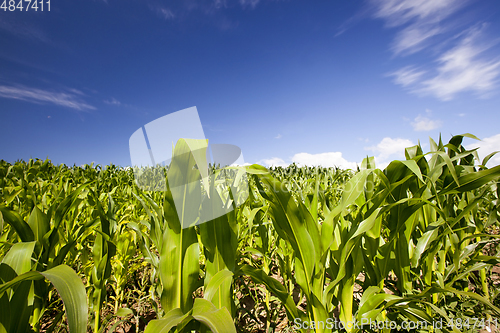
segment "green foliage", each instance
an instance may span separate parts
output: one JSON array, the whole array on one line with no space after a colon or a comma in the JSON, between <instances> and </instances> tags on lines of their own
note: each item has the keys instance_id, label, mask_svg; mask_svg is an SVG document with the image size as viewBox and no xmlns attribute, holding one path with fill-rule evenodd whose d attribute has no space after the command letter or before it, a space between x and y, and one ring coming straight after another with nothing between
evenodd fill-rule
<instances>
[{"instance_id":1,"label":"green foliage","mask_svg":"<svg viewBox=\"0 0 500 333\"><path fill-rule=\"evenodd\" d=\"M226 170L218 167L198 168L198 163L204 164L206 143L182 139L174 149L175 161L165 172L158 168L142 170L141 181L159 187L142 190L134 181L134 170L113 166L56 166L49 161L33 160L11 164L0 160L0 332L47 332L68 330L72 332L104 332L126 327L136 332L266 332L290 330L297 322L315 323L314 332L387 332L391 330L351 324L364 322L389 320L400 325L406 321L437 322L492 320L500 315L497 276L492 270L499 265L500 166L486 168L487 158L480 162L475 151L467 151L461 143L467 134L452 137L448 143L430 141L430 152L424 153L420 145L406 148L406 160L391 162L384 170L376 169L373 157L365 159L358 170L291 166L267 169L257 165L231 168L239 175L244 171L248 176L247 201L236 206L238 191L216 178ZM206 210L235 208L217 219L195 225L198 208ZM172 186L186 197L199 199L199 204L176 208ZM446 326L430 330L441 332L475 331L471 328ZM322 325L332 319L346 323L344 329Z\"/></svg>"}]
</instances>

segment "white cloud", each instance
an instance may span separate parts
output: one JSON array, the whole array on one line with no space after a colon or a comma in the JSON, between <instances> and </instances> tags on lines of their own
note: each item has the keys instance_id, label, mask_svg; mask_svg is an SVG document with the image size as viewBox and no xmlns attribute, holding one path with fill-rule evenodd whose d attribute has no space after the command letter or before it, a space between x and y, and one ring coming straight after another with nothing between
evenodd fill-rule
<instances>
[{"instance_id":1,"label":"white cloud","mask_svg":"<svg viewBox=\"0 0 500 333\"><path fill-rule=\"evenodd\" d=\"M280 139L283 137L281 136L283 135L279 134L274 138L276 139Z\"/></svg>"},{"instance_id":2,"label":"white cloud","mask_svg":"<svg viewBox=\"0 0 500 333\"><path fill-rule=\"evenodd\" d=\"M468 0L371 0L375 7L375 17L385 19L389 27L395 27L407 24L410 24L399 32L396 37L393 46L393 50L395 54L405 53L408 54L417 52L424 48L432 37L444 32L442 21L448 18L459 9L469 2Z\"/></svg>"},{"instance_id":3,"label":"white cloud","mask_svg":"<svg viewBox=\"0 0 500 333\"><path fill-rule=\"evenodd\" d=\"M392 51L397 55L406 55L421 51L429 46L436 46L438 41L435 37L441 35L440 45L447 45L459 37L461 39L456 47L449 48L436 59L437 65L433 65L434 70L418 70L413 66L407 66L388 75L394 77L395 83L404 87L410 87L410 91L417 94L434 96L444 101L453 99L458 93L471 92L485 98L496 86L500 73L500 61L498 57L489 56L485 53L492 45L479 44L478 40L485 26L475 27L450 38L447 36L457 27L461 26L460 19L455 13L473 1L469 0L370 0L375 7L374 17L385 20L389 27L400 27L392 44Z\"/></svg>"},{"instance_id":4,"label":"white cloud","mask_svg":"<svg viewBox=\"0 0 500 333\"><path fill-rule=\"evenodd\" d=\"M293 162L300 166L338 167L342 169L355 169L362 163L349 161L344 158L342 152L329 152L314 154L303 152L295 154L288 162L280 158L276 157L261 160L257 163L268 167L273 166L281 166L285 167ZM386 137L375 146L365 147L365 150L371 150L375 156L376 167L383 169L389 164L389 162L395 159L404 159L405 148L416 145L413 142L407 139Z\"/></svg>"},{"instance_id":5,"label":"white cloud","mask_svg":"<svg viewBox=\"0 0 500 333\"><path fill-rule=\"evenodd\" d=\"M226 0L214 0L213 3L214 7L218 9L219 8L223 7L227 7L227 5Z\"/></svg>"},{"instance_id":6,"label":"white cloud","mask_svg":"<svg viewBox=\"0 0 500 333\"><path fill-rule=\"evenodd\" d=\"M387 75L395 77L394 81L395 83L403 86L404 87L408 86L418 81L425 72L426 71L421 71L414 68L414 66L406 66L406 67L399 69L399 70L389 74Z\"/></svg>"},{"instance_id":7,"label":"white cloud","mask_svg":"<svg viewBox=\"0 0 500 333\"><path fill-rule=\"evenodd\" d=\"M482 159L491 153L496 151L500 151L500 133L490 137L485 138L481 141L470 144L464 147L469 150L479 147L478 152L480 158ZM487 164L488 167L497 166L495 165L500 165L500 153L493 156Z\"/></svg>"},{"instance_id":8,"label":"white cloud","mask_svg":"<svg viewBox=\"0 0 500 333\"><path fill-rule=\"evenodd\" d=\"M265 165L266 167L277 166L281 166L285 167L289 165L289 163L286 163L283 159L276 157L275 157L268 159L264 159L257 162L257 164Z\"/></svg>"},{"instance_id":9,"label":"white cloud","mask_svg":"<svg viewBox=\"0 0 500 333\"><path fill-rule=\"evenodd\" d=\"M122 103L114 98L109 99L111 100L104 100L104 103L109 105L113 105L120 106L121 104Z\"/></svg>"},{"instance_id":10,"label":"white cloud","mask_svg":"<svg viewBox=\"0 0 500 333\"><path fill-rule=\"evenodd\" d=\"M268 159L264 159L256 163L264 165L268 167L273 166L280 166L287 167L292 161L300 166L311 166L334 167L338 167L344 169L356 169L358 163L348 161L342 156L342 152L329 152L316 154L304 153L298 153L292 156L290 163L280 158L276 157Z\"/></svg>"},{"instance_id":11,"label":"white cloud","mask_svg":"<svg viewBox=\"0 0 500 333\"><path fill-rule=\"evenodd\" d=\"M149 4L149 9L160 17L166 20L172 20L176 18L176 16L172 10L170 8L164 7L159 4Z\"/></svg>"},{"instance_id":12,"label":"white cloud","mask_svg":"<svg viewBox=\"0 0 500 333\"><path fill-rule=\"evenodd\" d=\"M231 29L239 25L238 24L237 20L229 19L229 17L225 15L216 15L218 13L233 9L237 6L241 9L255 9L261 1L259 0L185 0L181 1L144 1L149 3L148 7L155 15L167 21L177 21L179 23L196 13L208 16L217 27L223 30Z\"/></svg>"},{"instance_id":13,"label":"white cloud","mask_svg":"<svg viewBox=\"0 0 500 333\"><path fill-rule=\"evenodd\" d=\"M458 93L467 92L471 92L475 93L481 97L485 97L489 93L494 90L497 86L500 75L500 57L490 58L484 54L492 45L479 42L484 26L480 28L475 27L466 32L456 46L442 54L437 60L438 66L433 74L425 71L416 69L415 66L407 66L387 75L394 77L394 82L404 87L408 87L411 92L421 95L432 95L444 101L452 100ZM427 77L423 78L426 73L430 73Z\"/></svg>"},{"instance_id":14,"label":"white cloud","mask_svg":"<svg viewBox=\"0 0 500 333\"><path fill-rule=\"evenodd\" d=\"M344 169L356 169L356 162L350 162L343 158L341 152L328 152L326 153L313 154L305 153L300 153L296 154L292 157L292 161L300 165L314 166L331 167L335 166Z\"/></svg>"},{"instance_id":15,"label":"white cloud","mask_svg":"<svg viewBox=\"0 0 500 333\"><path fill-rule=\"evenodd\" d=\"M47 43L51 42L50 38L42 31L41 27L36 26L32 24L31 20L15 20L6 15L0 21L0 29L8 32L15 35L37 41Z\"/></svg>"},{"instance_id":16,"label":"white cloud","mask_svg":"<svg viewBox=\"0 0 500 333\"><path fill-rule=\"evenodd\" d=\"M253 8L257 7L255 6L261 1L259 0L239 0L240 4L244 7L249 6Z\"/></svg>"},{"instance_id":17,"label":"white cloud","mask_svg":"<svg viewBox=\"0 0 500 333\"><path fill-rule=\"evenodd\" d=\"M375 15L382 18L386 18L391 26L395 26L403 24L415 19L422 20L439 17L442 18L448 16L459 8L465 1L449 0L374 0L375 5L378 6L378 10Z\"/></svg>"},{"instance_id":18,"label":"white cloud","mask_svg":"<svg viewBox=\"0 0 500 333\"><path fill-rule=\"evenodd\" d=\"M421 116L423 115L418 115L411 124L414 130L417 131L430 131L440 127L442 123L440 120L433 120L427 117Z\"/></svg>"},{"instance_id":19,"label":"white cloud","mask_svg":"<svg viewBox=\"0 0 500 333\"><path fill-rule=\"evenodd\" d=\"M492 46L479 45L476 41L481 33L481 29L472 29L460 43L454 48L443 54L438 60L441 65L437 70L437 75L433 78L422 82L423 87L415 91L425 94L430 94L435 96L442 100L451 100L458 92L471 91L483 95L495 88L500 74L500 61L498 58L494 59L487 59L479 56Z\"/></svg>"},{"instance_id":20,"label":"white cloud","mask_svg":"<svg viewBox=\"0 0 500 333\"><path fill-rule=\"evenodd\" d=\"M404 157L405 148L410 147L415 145L413 142L407 139L386 137L381 140L376 146L366 147L365 146L365 150L370 150L376 154L375 159L377 168L384 169L392 160L397 159L403 159Z\"/></svg>"},{"instance_id":21,"label":"white cloud","mask_svg":"<svg viewBox=\"0 0 500 333\"><path fill-rule=\"evenodd\" d=\"M175 18L175 15L170 9L166 8L158 8L158 12L161 16L167 20L170 20Z\"/></svg>"},{"instance_id":22,"label":"white cloud","mask_svg":"<svg viewBox=\"0 0 500 333\"><path fill-rule=\"evenodd\" d=\"M400 32L395 39L393 46L393 50L396 54L407 53L414 53L419 51L426 47L428 40L432 37L441 33L440 29L436 27L428 26L427 27L415 25L411 25Z\"/></svg>"},{"instance_id":23,"label":"white cloud","mask_svg":"<svg viewBox=\"0 0 500 333\"><path fill-rule=\"evenodd\" d=\"M22 86L8 86L2 85L0 88L0 97L21 100L34 103L50 103L61 106L79 110L94 109L96 108L80 100L74 93L56 92ZM81 92L77 94L81 96Z\"/></svg>"}]
</instances>

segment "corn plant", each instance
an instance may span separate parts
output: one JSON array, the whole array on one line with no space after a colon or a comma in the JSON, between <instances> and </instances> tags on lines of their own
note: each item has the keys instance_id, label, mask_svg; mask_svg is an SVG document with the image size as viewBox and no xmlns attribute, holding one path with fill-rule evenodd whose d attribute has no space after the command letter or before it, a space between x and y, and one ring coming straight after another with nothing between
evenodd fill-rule
<instances>
[{"instance_id":1,"label":"corn plant","mask_svg":"<svg viewBox=\"0 0 500 333\"><path fill-rule=\"evenodd\" d=\"M35 247L38 241L30 240L38 232L31 230L30 225L25 222L15 213L4 207L0 206L0 211L4 219L22 230L24 241L13 244L4 257L0 266L0 306L2 310L2 315L0 321L0 332L29 332L30 316L38 319L44 307L43 303L37 297L46 290L44 280L49 280L57 290L66 307L69 329L71 333L76 332L82 333L86 331L87 319L87 301L84 287L80 278L70 267L60 264L39 272L32 269L40 266L33 264L32 257L36 255ZM35 293L29 292L34 282ZM40 281L44 284L35 284ZM34 328L38 327L35 322Z\"/></svg>"},{"instance_id":2,"label":"corn plant","mask_svg":"<svg viewBox=\"0 0 500 333\"><path fill-rule=\"evenodd\" d=\"M280 183L266 175L258 176L263 185L259 191L272 207L273 223L279 235L293 247L297 282L307 298L307 314L299 312L282 286L261 271L249 266L243 267L244 272L268 287L284 304L291 320L298 318L312 322L324 322L338 312L338 319L344 323L373 319L384 320L388 315L391 320L406 318L431 322L434 314L449 318L436 304L448 293L477 299L498 315L498 309L485 297L462 290L463 286L455 284L472 273L498 262L498 257L483 257L480 251L487 241L468 244L479 237L476 227L459 224L466 216L471 226L471 213L475 211L490 187L483 187L499 177L499 168L486 169L482 162L482 170L476 170L473 163L474 152L465 150L460 144L464 135L451 138L447 154L441 150L434 151L429 165L419 146L407 149L407 160L393 162L383 172L374 168L373 159L365 160L363 169L350 179L343 192L339 203L334 207L322 206L325 211L323 222L318 220L318 191L312 196L312 200L296 201ZM359 304L355 302L354 287L361 272L364 281L359 281L364 291ZM439 250L444 257L438 262L434 261ZM318 332L329 331L323 326L314 329ZM451 267L446 264L448 255L454 263ZM357 328L348 325L344 329L351 331ZM391 294L384 292L384 286L390 288ZM481 282L483 291L487 291L487 286ZM435 272L448 267L443 273ZM316 176L316 185L321 181Z\"/></svg>"},{"instance_id":3,"label":"corn plant","mask_svg":"<svg viewBox=\"0 0 500 333\"><path fill-rule=\"evenodd\" d=\"M500 223L500 166L485 167L491 155L480 161L475 150L467 150L462 144L464 138L476 138L469 134L452 136L448 143L430 140L430 151L425 153L420 145L406 148L404 161L392 161L384 170L376 168L373 157L366 158L357 170L298 166L293 164L286 168L208 166L206 162L207 140L182 139L174 146L174 156L170 165L138 169L124 169L113 165L57 166L46 160L19 161L13 164L0 162L0 332L60 331L66 328L72 333L113 331L123 325L133 325L136 332L223 332L288 331L295 326L301 332L390 332L391 328L375 328L366 323L390 321L399 324L409 320L431 324L437 319L445 322L483 318L490 324L500 315L498 289L492 268L500 263ZM445 326L441 332L459 332L462 328ZM248 187L237 182L248 174Z\"/></svg>"}]
</instances>

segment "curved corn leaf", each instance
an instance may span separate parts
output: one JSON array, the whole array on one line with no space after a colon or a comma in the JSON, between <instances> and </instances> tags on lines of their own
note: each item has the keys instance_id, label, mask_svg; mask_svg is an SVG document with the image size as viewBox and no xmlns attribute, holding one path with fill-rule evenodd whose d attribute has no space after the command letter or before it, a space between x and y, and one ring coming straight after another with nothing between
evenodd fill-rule
<instances>
[{"instance_id":1,"label":"curved corn leaf","mask_svg":"<svg viewBox=\"0 0 500 333\"><path fill-rule=\"evenodd\" d=\"M202 323L210 328L213 333L236 333L236 328L234 324L231 316L229 312L226 308L219 309L214 305L210 302L204 299L196 298L193 305L192 313L192 317L196 320Z\"/></svg>"},{"instance_id":2,"label":"curved corn leaf","mask_svg":"<svg viewBox=\"0 0 500 333\"><path fill-rule=\"evenodd\" d=\"M2 263L7 265L11 267L15 271L17 275L23 274L29 271L31 267L31 259L33 251L35 246L35 242L21 242L13 245L3 259Z\"/></svg>"},{"instance_id":3,"label":"curved corn leaf","mask_svg":"<svg viewBox=\"0 0 500 333\"><path fill-rule=\"evenodd\" d=\"M189 319L191 311L184 315L179 307L170 311L161 319L153 320L149 322L144 332L145 333L168 333L174 327L178 325L185 320Z\"/></svg>"},{"instance_id":4,"label":"curved corn leaf","mask_svg":"<svg viewBox=\"0 0 500 333\"><path fill-rule=\"evenodd\" d=\"M37 280L45 278L49 280L55 287L64 303L68 320L68 324L70 333L85 333L87 328L87 317L88 313L87 298L85 288L79 276L69 267L65 265L60 265L43 272L31 271L18 276L10 281L0 285L0 296L6 291L22 281Z\"/></svg>"},{"instance_id":5,"label":"curved corn leaf","mask_svg":"<svg viewBox=\"0 0 500 333\"><path fill-rule=\"evenodd\" d=\"M263 270L257 269L253 267L248 265L243 265L240 269L245 275L250 276L255 283L259 283L263 284L282 302L290 316L293 318L303 318L306 314L299 312L297 307L293 301L292 297L289 295L284 286L275 279L267 275Z\"/></svg>"},{"instance_id":6,"label":"curved corn leaf","mask_svg":"<svg viewBox=\"0 0 500 333\"><path fill-rule=\"evenodd\" d=\"M232 272L226 269L220 271L215 275L213 276L204 291L204 299L211 301L214 296L219 290L220 287L226 283L231 281L233 274Z\"/></svg>"},{"instance_id":7,"label":"curved corn leaf","mask_svg":"<svg viewBox=\"0 0 500 333\"><path fill-rule=\"evenodd\" d=\"M32 230L29 225L25 222L19 214L5 206L0 204L0 212L3 216L3 220L12 226L16 231L20 239L24 242L29 242L34 240L34 235Z\"/></svg>"}]
</instances>

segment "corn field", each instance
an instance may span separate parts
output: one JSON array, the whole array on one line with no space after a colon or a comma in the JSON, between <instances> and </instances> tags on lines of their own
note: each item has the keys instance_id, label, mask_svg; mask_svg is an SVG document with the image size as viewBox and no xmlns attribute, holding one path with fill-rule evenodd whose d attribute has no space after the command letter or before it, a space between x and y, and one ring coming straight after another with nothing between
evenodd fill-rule
<instances>
[{"instance_id":1,"label":"corn field","mask_svg":"<svg viewBox=\"0 0 500 333\"><path fill-rule=\"evenodd\" d=\"M224 192L222 205L235 207L230 212L205 223L185 228L183 219L192 212L182 211L174 204L170 187L165 191L146 191L136 185L133 169L114 166L79 166L54 165L48 160L19 161L13 164L0 160L0 332L67 332L71 333L100 332L319 332L473 332L495 330L500 313L500 222L500 166L485 167L491 155L480 161L475 150L466 150L461 143L466 135L452 136L447 144L430 139L430 152L424 153L420 145L405 149L405 160L392 162L383 170L377 169L373 158L366 158L357 170L296 166L267 168L257 165L229 169L248 175L247 200L236 206L234 187L219 187L214 180L205 189L206 193ZM185 154L187 171L199 173L191 155ZM144 177L165 177L164 173L151 170ZM418 323L422 326L405 330L405 323ZM212 167L211 172L218 173L225 168ZM195 191L194 185L186 185L185 191ZM386 322L396 327L372 324Z\"/></svg>"}]
</instances>

